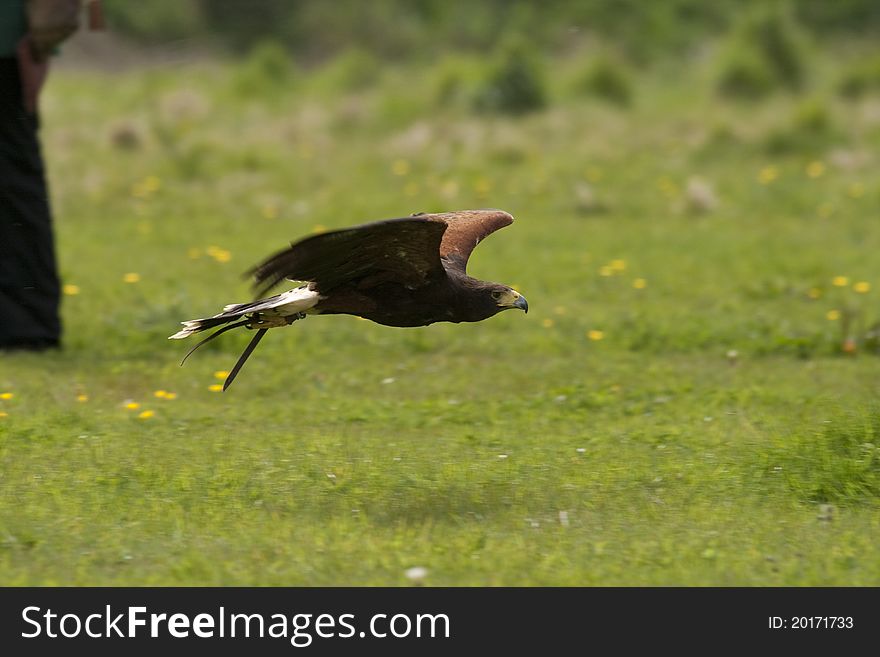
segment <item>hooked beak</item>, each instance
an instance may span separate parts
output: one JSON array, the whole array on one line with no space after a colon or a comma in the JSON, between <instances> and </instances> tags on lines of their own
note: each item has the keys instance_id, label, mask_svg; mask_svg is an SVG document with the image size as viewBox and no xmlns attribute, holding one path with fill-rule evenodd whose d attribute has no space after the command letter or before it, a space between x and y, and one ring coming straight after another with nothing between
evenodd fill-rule
<instances>
[{"instance_id":1,"label":"hooked beak","mask_svg":"<svg viewBox=\"0 0 880 657\"><path fill-rule=\"evenodd\" d=\"M528 303L525 297L520 294L515 301L513 307L523 310L527 315L528 311Z\"/></svg>"}]
</instances>

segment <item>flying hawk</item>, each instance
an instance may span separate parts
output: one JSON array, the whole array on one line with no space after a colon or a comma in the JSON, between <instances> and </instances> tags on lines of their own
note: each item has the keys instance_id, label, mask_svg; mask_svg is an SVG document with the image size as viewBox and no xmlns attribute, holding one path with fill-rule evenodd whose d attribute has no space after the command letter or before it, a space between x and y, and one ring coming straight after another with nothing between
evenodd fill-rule
<instances>
[{"instance_id":1,"label":"flying hawk","mask_svg":"<svg viewBox=\"0 0 880 657\"><path fill-rule=\"evenodd\" d=\"M227 389L268 329L286 326L311 314L350 314L392 327L419 327L441 321L458 322L480 322L510 307L528 311L526 298L508 286L476 279L467 275L466 267L471 251L489 234L512 223L512 215L500 210L471 210L436 214L418 213L409 217L379 221L310 236L295 243L251 269L258 298L285 278L306 283L277 295L247 303L227 305L214 317L184 321L182 329L168 339L180 339L219 326L223 327L194 346L183 360L199 347L224 332L237 327L255 329L256 333L225 381L223 389Z\"/></svg>"}]
</instances>

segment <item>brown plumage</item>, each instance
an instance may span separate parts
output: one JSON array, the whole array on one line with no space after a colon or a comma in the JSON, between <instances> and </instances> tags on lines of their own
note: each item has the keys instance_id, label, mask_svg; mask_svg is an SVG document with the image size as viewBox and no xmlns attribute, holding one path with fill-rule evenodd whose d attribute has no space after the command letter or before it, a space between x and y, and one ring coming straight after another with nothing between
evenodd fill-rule
<instances>
[{"instance_id":1,"label":"brown plumage","mask_svg":"<svg viewBox=\"0 0 880 657\"><path fill-rule=\"evenodd\" d=\"M259 297L284 279L307 283L284 293L249 303L228 305L214 317L183 322L184 328L169 338L178 339L218 326L224 327L196 345L188 354L225 331L242 326L258 331L223 384L226 390L267 329L288 325L310 314L346 314L358 316L387 326L408 327L424 326L440 321L476 323L510 307L528 311L526 299L508 286L474 279L465 273L468 259L476 245L491 233L512 223L512 216L501 210L474 210L432 214L419 213L405 218L385 220L319 234L300 240L250 270Z\"/></svg>"}]
</instances>

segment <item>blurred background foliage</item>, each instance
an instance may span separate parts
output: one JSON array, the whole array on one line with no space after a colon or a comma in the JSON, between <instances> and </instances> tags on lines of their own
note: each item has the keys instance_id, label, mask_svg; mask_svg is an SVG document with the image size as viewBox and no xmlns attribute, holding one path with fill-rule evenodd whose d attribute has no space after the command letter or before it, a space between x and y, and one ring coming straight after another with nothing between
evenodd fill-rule
<instances>
[{"instance_id":1,"label":"blurred background foliage","mask_svg":"<svg viewBox=\"0 0 880 657\"><path fill-rule=\"evenodd\" d=\"M880 59L873 45L880 34L880 4L874 0L778 0L666 0L662 2L533 0L466 2L431 0L377 0L373 2L298 0L155 0L147 4L107 0L106 9L111 33L127 42L167 53L174 49L224 56L240 63L235 85L239 93L272 96L277 84L294 85L300 71L322 70L320 87L356 93L378 83L390 64L418 66L431 71L433 106L467 107L478 112L521 114L549 106L560 96L593 98L624 109L636 102L637 74L647 70L709 70L712 78L703 81L724 98L755 102L779 92L812 93L826 52L833 50L846 65L834 71L831 92L852 100L880 91ZM813 101L797 119L822 133L827 127ZM788 140L784 134L772 140L771 149L786 150ZM553 84L565 77L567 85Z\"/></svg>"},{"instance_id":2,"label":"blurred background foliage","mask_svg":"<svg viewBox=\"0 0 880 657\"><path fill-rule=\"evenodd\" d=\"M204 38L231 52L245 53L266 38L279 40L302 58L323 58L355 46L385 58L431 56L439 51L481 49L494 46L510 32L525 32L536 47L565 50L585 35L599 36L618 44L629 56L641 60L667 54L680 54L700 44L706 36L718 35L735 27L743 14L762 13L776 4L765 0L666 0L662 2L588 0L573 2L566 0L485 0L478 2L435 0L337 0L333 2L312 0L154 0L148 3L106 0L106 11L113 29L147 43L163 43L171 39ZM880 34L880 4L873 0L799 0L788 6L793 18L810 32L832 36L856 33L866 36ZM745 35L776 42L781 65L788 45L778 23L765 33L753 22L744 28Z\"/></svg>"}]
</instances>

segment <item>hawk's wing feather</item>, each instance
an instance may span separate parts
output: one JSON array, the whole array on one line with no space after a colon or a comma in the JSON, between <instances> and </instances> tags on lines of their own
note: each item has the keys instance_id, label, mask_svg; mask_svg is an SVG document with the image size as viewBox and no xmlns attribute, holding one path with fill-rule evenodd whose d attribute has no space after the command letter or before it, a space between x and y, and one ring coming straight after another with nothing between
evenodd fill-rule
<instances>
[{"instance_id":1,"label":"hawk's wing feather","mask_svg":"<svg viewBox=\"0 0 880 657\"><path fill-rule=\"evenodd\" d=\"M285 278L312 282L320 293L326 294L341 285L371 280L395 280L411 288L417 288L437 277L445 275L444 265L465 273L468 258L478 243L491 233L512 223L513 219L508 213L498 210L478 210L431 214L420 214L405 218L385 220L311 236L293 244L247 272L254 276L258 292L262 294Z\"/></svg>"},{"instance_id":2,"label":"hawk's wing feather","mask_svg":"<svg viewBox=\"0 0 880 657\"><path fill-rule=\"evenodd\" d=\"M475 247L490 234L513 223L513 217L506 212L499 210L475 210L433 214L425 216L433 220L445 223L448 227L443 236L440 246L440 256L445 259L455 268L465 273L468 260Z\"/></svg>"},{"instance_id":3,"label":"hawk's wing feather","mask_svg":"<svg viewBox=\"0 0 880 657\"><path fill-rule=\"evenodd\" d=\"M248 273L254 275L256 288L261 294L285 278L293 280L313 282L320 293L325 294L342 284L354 283L379 274L386 280L390 277L409 287L419 287L435 276L445 275L440 259L440 242L447 225L422 216L417 216L375 222L314 235L293 244L255 267Z\"/></svg>"}]
</instances>

